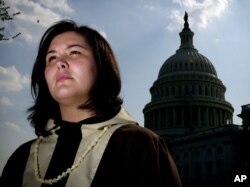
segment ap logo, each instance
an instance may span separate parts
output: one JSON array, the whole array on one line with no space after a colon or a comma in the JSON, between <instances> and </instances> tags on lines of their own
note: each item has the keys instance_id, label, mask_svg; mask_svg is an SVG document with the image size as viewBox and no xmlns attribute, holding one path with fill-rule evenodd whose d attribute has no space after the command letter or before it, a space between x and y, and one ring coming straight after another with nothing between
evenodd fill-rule
<instances>
[{"instance_id":1,"label":"ap logo","mask_svg":"<svg viewBox=\"0 0 250 187\"><path fill-rule=\"evenodd\" d=\"M234 183L239 182L244 182L247 178L247 176L245 175L236 175L234 179Z\"/></svg>"}]
</instances>

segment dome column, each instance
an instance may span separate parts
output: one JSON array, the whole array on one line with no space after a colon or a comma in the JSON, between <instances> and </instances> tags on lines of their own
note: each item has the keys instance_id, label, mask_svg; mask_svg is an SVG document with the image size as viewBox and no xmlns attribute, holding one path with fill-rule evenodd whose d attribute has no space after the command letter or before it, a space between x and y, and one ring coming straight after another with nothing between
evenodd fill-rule
<instances>
[{"instance_id":1,"label":"dome column","mask_svg":"<svg viewBox=\"0 0 250 187\"><path fill-rule=\"evenodd\" d=\"M208 107L206 107L205 112L205 119L206 127L210 126L209 125L209 112Z\"/></svg>"},{"instance_id":2,"label":"dome column","mask_svg":"<svg viewBox=\"0 0 250 187\"><path fill-rule=\"evenodd\" d=\"M181 127L184 127L185 125L185 121L186 121L185 117L185 113L184 108L181 108Z\"/></svg>"},{"instance_id":3,"label":"dome column","mask_svg":"<svg viewBox=\"0 0 250 187\"><path fill-rule=\"evenodd\" d=\"M198 120L198 126L201 126L201 109L202 108L198 107L198 116L197 114Z\"/></svg>"}]
</instances>

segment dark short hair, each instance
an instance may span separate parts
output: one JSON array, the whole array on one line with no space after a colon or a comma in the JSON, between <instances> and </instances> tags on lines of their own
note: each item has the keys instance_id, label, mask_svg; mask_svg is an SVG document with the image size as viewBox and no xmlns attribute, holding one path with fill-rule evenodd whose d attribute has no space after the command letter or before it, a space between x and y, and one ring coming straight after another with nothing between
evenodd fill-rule
<instances>
[{"instance_id":1,"label":"dark short hair","mask_svg":"<svg viewBox=\"0 0 250 187\"><path fill-rule=\"evenodd\" d=\"M83 36L91 47L92 48L97 68L97 78L90 95L91 95L88 101L79 105L79 108L84 109L88 109L94 111L97 115L104 116L108 111L120 108L122 100L119 96L121 89L121 82L119 70L117 62L113 52L107 40L97 31L87 26L78 26L73 20L63 20L56 23L47 30L42 37L39 45L38 52L34 65L31 77L31 90L34 101L34 105L28 109L29 116L27 118L35 129L36 135L44 135L48 134L46 127L47 121L50 119L60 119L61 117L58 103L53 99L50 93L45 79L44 72L46 66L45 61L47 51L54 37L64 32L73 31Z\"/></svg>"}]
</instances>

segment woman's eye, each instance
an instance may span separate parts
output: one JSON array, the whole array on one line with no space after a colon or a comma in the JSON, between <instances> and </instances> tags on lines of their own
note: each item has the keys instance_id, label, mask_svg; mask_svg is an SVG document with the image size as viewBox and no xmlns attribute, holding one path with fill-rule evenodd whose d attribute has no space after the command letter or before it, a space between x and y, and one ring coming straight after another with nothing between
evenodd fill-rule
<instances>
[{"instance_id":1,"label":"woman's eye","mask_svg":"<svg viewBox=\"0 0 250 187\"><path fill-rule=\"evenodd\" d=\"M78 51L77 51L71 51L70 54L73 55L78 55L82 53Z\"/></svg>"},{"instance_id":2,"label":"woman's eye","mask_svg":"<svg viewBox=\"0 0 250 187\"><path fill-rule=\"evenodd\" d=\"M56 56L50 56L47 60L47 62L51 62L56 59Z\"/></svg>"}]
</instances>

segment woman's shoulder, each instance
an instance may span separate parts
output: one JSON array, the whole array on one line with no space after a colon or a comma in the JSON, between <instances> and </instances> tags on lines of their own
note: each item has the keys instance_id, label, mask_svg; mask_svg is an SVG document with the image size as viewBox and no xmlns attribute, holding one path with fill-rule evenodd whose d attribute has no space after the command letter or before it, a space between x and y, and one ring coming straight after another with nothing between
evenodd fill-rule
<instances>
[{"instance_id":1,"label":"woman's shoulder","mask_svg":"<svg viewBox=\"0 0 250 187\"><path fill-rule=\"evenodd\" d=\"M29 141L24 143L19 146L12 154L8 160L7 164L6 165L16 162L21 162L19 161L23 160L27 159L28 156L30 151L30 148L32 144L35 140L31 140Z\"/></svg>"},{"instance_id":2,"label":"woman's shoulder","mask_svg":"<svg viewBox=\"0 0 250 187\"><path fill-rule=\"evenodd\" d=\"M20 182L21 181L23 172L28 158L30 152L30 148L34 140L31 140L19 146L9 158L3 170L0 182L1 186L3 184L15 184ZM12 172L15 171L14 173Z\"/></svg>"},{"instance_id":3,"label":"woman's shoulder","mask_svg":"<svg viewBox=\"0 0 250 187\"><path fill-rule=\"evenodd\" d=\"M160 137L154 132L151 130L141 126L137 124L129 124L125 125L116 130L115 134L120 137L123 137L137 139L148 141L159 141Z\"/></svg>"},{"instance_id":4,"label":"woman's shoulder","mask_svg":"<svg viewBox=\"0 0 250 187\"><path fill-rule=\"evenodd\" d=\"M35 139L31 140L30 140L22 144L14 151L13 155L16 154L22 154L26 152L29 152L30 150L30 148L32 144L35 140Z\"/></svg>"},{"instance_id":5,"label":"woman's shoulder","mask_svg":"<svg viewBox=\"0 0 250 187\"><path fill-rule=\"evenodd\" d=\"M152 136L158 137L158 135L156 133L149 129L141 126L138 124L128 124L126 125L125 125L120 128L118 128L122 131L133 133L133 132L135 133L139 133L146 134Z\"/></svg>"}]
</instances>

